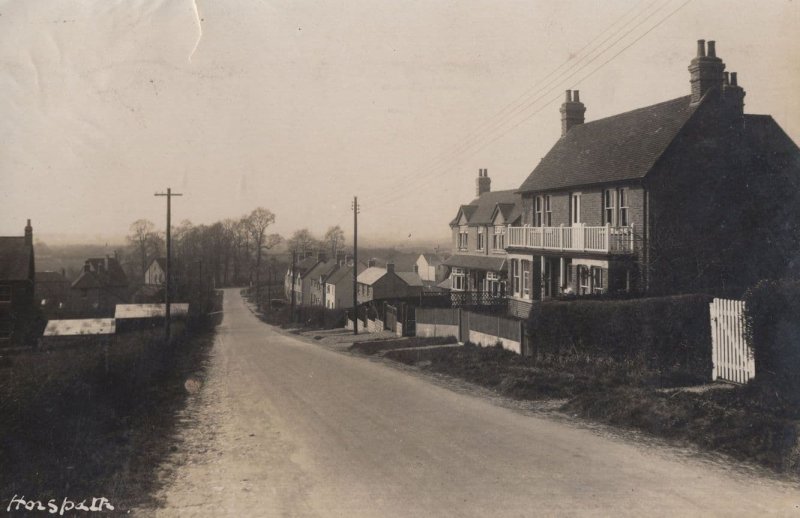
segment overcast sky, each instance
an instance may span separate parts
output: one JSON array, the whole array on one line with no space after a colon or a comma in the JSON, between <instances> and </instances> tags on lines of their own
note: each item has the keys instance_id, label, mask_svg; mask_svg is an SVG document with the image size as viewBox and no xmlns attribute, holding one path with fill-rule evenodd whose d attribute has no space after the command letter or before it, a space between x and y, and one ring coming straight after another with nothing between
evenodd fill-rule
<instances>
[{"instance_id":1,"label":"overcast sky","mask_svg":"<svg viewBox=\"0 0 800 518\"><path fill-rule=\"evenodd\" d=\"M286 234L305 226L318 233L337 223L351 231L351 198L357 194L362 205L358 229L366 236L448 239L448 223L460 205L473 198L478 168L488 168L493 189L517 188L561 133L559 109L565 88L580 89L588 121L690 93L688 66L699 38L717 40L717 52L746 90L746 112L771 114L796 142L800 137L800 1L643 0L623 1L377 0L316 2L251 0L71 1L20 0L0 2L0 131L0 235L21 235L27 217L32 219L36 235L43 238L106 239L126 234L131 221L145 217L163 226L164 199L152 195L170 186L185 195L174 202L174 219L208 223L265 206L277 215L275 231Z\"/></svg>"}]
</instances>

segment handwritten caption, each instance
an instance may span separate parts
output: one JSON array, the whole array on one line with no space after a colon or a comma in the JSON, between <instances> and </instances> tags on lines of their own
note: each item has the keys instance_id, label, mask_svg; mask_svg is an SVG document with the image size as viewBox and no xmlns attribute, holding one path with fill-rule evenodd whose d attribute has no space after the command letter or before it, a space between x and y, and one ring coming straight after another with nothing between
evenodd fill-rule
<instances>
[{"instance_id":1,"label":"handwritten caption","mask_svg":"<svg viewBox=\"0 0 800 518\"><path fill-rule=\"evenodd\" d=\"M44 511L50 514L56 514L63 516L65 512L77 511L96 512L113 511L115 508L106 497L93 497L90 499L85 499L78 502L65 498L59 503L56 499L51 499L46 502L38 500L26 500L24 495L20 496L15 494L7 506L7 512L18 511ZM86 502L90 502L89 506Z\"/></svg>"}]
</instances>

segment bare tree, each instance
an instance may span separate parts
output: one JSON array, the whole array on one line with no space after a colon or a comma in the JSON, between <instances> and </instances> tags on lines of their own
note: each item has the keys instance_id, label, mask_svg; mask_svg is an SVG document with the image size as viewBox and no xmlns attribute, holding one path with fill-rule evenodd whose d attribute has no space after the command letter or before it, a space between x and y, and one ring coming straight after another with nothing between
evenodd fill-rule
<instances>
[{"instance_id":1,"label":"bare tree","mask_svg":"<svg viewBox=\"0 0 800 518\"><path fill-rule=\"evenodd\" d=\"M148 264L148 252L152 249L154 236L157 236L154 223L146 219L140 219L133 222L129 228L130 232L127 239L134 248L140 259L141 267L141 273L143 274L147 268Z\"/></svg>"},{"instance_id":2,"label":"bare tree","mask_svg":"<svg viewBox=\"0 0 800 518\"><path fill-rule=\"evenodd\" d=\"M247 217L246 222L246 226L250 238L255 249L256 263L255 267L256 281L256 301L260 301L260 275L262 252L275 246L282 240L281 236L277 234L266 234L267 228L275 222L275 215L269 210L259 207L251 212Z\"/></svg>"},{"instance_id":3,"label":"bare tree","mask_svg":"<svg viewBox=\"0 0 800 518\"><path fill-rule=\"evenodd\" d=\"M331 258L335 259L339 250L344 247L345 241L344 232L339 225L337 225L328 229L324 237L324 241L330 246L331 252Z\"/></svg>"}]
</instances>

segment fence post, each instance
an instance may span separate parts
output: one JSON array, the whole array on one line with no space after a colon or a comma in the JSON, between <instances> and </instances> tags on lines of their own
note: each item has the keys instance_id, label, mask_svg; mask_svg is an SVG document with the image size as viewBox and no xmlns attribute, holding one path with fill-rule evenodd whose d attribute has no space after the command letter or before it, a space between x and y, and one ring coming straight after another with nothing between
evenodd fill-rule
<instances>
[{"instance_id":1,"label":"fence post","mask_svg":"<svg viewBox=\"0 0 800 518\"><path fill-rule=\"evenodd\" d=\"M458 317L457 321L458 325L458 340L460 343L464 343L464 340L462 334L462 312L461 307L457 308L458 313Z\"/></svg>"}]
</instances>

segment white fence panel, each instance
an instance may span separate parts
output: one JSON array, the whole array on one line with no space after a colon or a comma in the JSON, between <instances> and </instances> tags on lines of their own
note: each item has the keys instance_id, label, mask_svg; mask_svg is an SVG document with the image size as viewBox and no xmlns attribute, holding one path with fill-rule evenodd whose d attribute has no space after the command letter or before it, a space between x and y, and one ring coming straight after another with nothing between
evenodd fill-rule
<instances>
[{"instance_id":1,"label":"white fence panel","mask_svg":"<svg viewBox=\"0 0 800 518\"><path fill-rule=\"evenodd\" d=\"M745 338L744 301L715 298L710 305L710 311L712 342L712 359L713 363L712 380L721 379L738 383L745 383L755 377L755 364L752 351L748 346Z\"/></svg>"}]
</instances>

